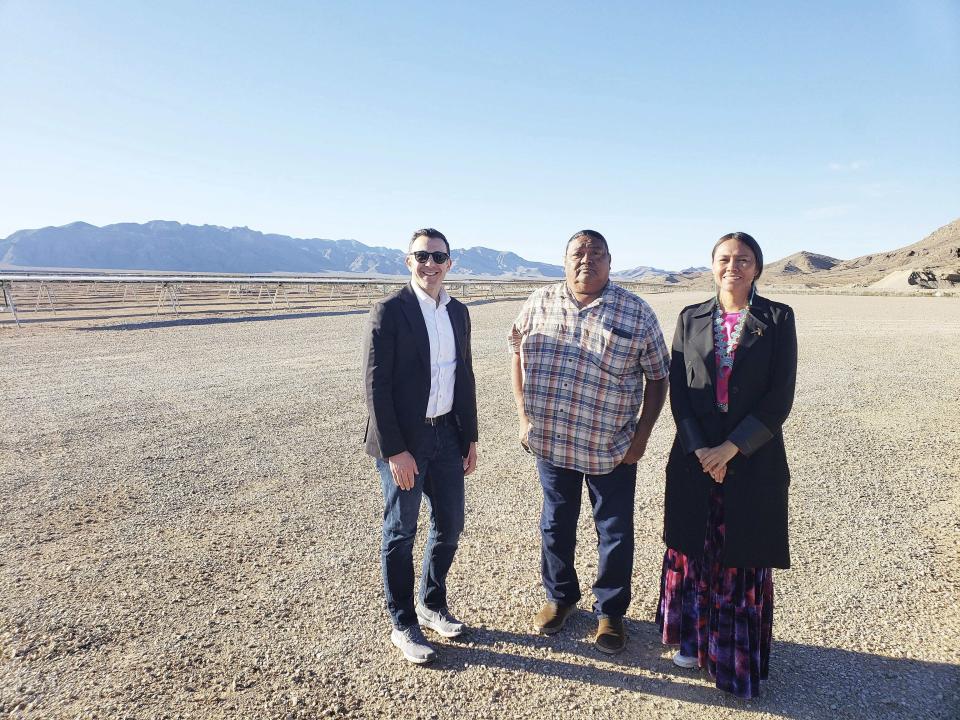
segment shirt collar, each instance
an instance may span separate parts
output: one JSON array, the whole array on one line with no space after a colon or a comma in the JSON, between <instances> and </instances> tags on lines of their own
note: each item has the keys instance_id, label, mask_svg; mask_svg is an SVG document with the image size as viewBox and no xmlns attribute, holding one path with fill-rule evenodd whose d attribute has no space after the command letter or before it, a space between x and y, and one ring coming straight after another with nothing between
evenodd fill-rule
<instances>
[{"instance_id":1,"label":"shirt collar","mask_svg":"<svg viewBox=\"0 0 960 720\"><path fill-rule=\"evenodd\" d=\"M564 295L574 306L580 309L588 308L596 304L602 304L613 289L613 283L609 280L609 278L600 295L592 301L586 305L580 306L565 279L562 284Z\"/></svg>"},{"instance_id":2,"label":"shirt collar","mask_svg":"<svg viewBox=\"0 0 960 720\"><path fill-rule=\"evenodd\" d=\"M436 301L414 282L412 280L410 284L420 303L427 305L433 309L437 309L438 305ZM439 306L445 306L450 302L451 298L442 286L439 295Z\"/></svg>"}]
</instances>

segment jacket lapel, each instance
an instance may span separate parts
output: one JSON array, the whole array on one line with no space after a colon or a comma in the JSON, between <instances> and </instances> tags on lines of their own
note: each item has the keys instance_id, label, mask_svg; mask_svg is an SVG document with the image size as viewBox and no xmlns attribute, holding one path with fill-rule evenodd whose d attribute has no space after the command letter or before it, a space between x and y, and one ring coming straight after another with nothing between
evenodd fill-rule
<instances>
[{"instance_id":1,"label":"jacket lapel","mask_svg":"<svg viewBox=\"0 0 960 720\"><path fill-rule=\"evenodd\" d=\"M743 357L749 355L750 349L759 342L763 342L770 318L767 306L763 298L755 298L755 304L751 306L750 311L745 321L737 349L734 362L734 369Z\"/></svg>"},{"instance_id":2,"label":"jacket lapel","mask_svg":"<svg viewBox=\"0 0 960 720\"><path fill-rule=\"evenodd\" d=\"M452 302L447 304L448 315L452 327L455 344L456 356L458 364L464 362L463 343L463 339L465 335L465 330L463 318L458 308L457 309Z\"/></svg>"},{"instance_id":3,"label":"jacket lapel","mask_svg":"<svg viewBox=\"0 0 960 720\"><path fill-rule=\"evenodd\" d=\"M430 368L430 359L429 340L422 312L419 305L419 300L409 284L400 291L403 302L401 306L413 333L413 340L422 361L426 367Z\"/></svg>"},{"instance_id":4,"label":"jacket lapel","mask_svg":"<svg viewBox=\"0 0 960 720\"><path fill-rule=\"evenodd\" d=\"M690 337L689 342L695 351L697 356L703 359L708 373L711 388L716 386L716 364L714 356L713 315L716 304L716 297L699 306L696 310L690 323Z\"/></svg>"}]
</instances>

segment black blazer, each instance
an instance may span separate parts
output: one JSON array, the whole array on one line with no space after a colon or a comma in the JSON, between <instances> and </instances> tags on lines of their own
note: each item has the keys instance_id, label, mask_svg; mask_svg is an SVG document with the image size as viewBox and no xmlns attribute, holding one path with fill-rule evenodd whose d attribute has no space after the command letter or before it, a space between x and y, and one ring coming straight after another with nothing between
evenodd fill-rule
<instances>
[{"instance_id":1,"label":"black blazer","mask_svg":"<svg viewBox=\"0 0 960 720\"><path fill-rule=\"evenodd\" d=\"M379 301L371 309L364 339L363 362L368 417L365 438L366 453L383 460L416 446L429 429L424 423L430 388L430 368L429 339L417 296L409 284ZM477 406L470 340L471 325L468 309L460 302L452 298L447 306L456 346L456 370L453 407L463 457L467 455L470 443L478 439Z\"/></svg>"},{"instance_id":2,"label":"black blazer","mask_svg":"<svg viewBox=\"0 0 960 720\"><path fill-rule=\"evenodd\" d=\"M729 382L729 411L721 414L716 408L716 370L712 324L717 298L684 308L679 317L673 341L670 374L670 399L677 432L667 465L664 535L665 544L695 558L702 555L712 479L703 472L693 451L701 447L718 445L729 438L741 451L729 464L724 484L725 540L722 561L727 567L790 567L787 512L790 477L781 429L791 409L796 388L797 346L794 314L790 307L755 295L739 344Z\"/></svg>"}]
</instances>

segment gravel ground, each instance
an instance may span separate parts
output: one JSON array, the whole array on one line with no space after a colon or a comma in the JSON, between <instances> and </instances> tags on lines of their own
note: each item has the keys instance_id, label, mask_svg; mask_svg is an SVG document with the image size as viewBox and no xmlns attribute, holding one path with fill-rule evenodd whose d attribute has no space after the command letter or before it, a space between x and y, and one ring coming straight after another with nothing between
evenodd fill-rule
<instances>
[{"instance_id":1,"label":"gravel ground","mask_svg":"<svg viewBox=\"0 0 960 720\"><path fill-rule=\"evenodd\" d=\"M662 476L673 427L667 411L640 466L636 503L637 551L628 650L611 659L593 650L589 586L597 566L589 512L583 512L578 566L584 586L583 608L563 634L549 639L530 633L540 603L538 519L540 494L534 466L517 444L504 338L519 302L472 303L481 424L481 462L467 489L467 527L449 582L453 610L475 628L463 642L438 640L440 659L432 668L406 664L390 643L378 574L380 495L371 460L362 453L363 409L358 349L366 314L355 312L272 320L186 320L122 326L103 320L58 327L0 328L0 716L44 718L579 717L957 718L960 709L960 303L954 299L785 296L799 317L800 371L796 405L785 430L793 473L791 520L794 569L777 572L772 671L759 699L747 702L720 694L703 674L673 668L652 623L661 559ZM667 294L648 297L670 336L679 309L704 294Z\"/></svg>"}]
</instances>

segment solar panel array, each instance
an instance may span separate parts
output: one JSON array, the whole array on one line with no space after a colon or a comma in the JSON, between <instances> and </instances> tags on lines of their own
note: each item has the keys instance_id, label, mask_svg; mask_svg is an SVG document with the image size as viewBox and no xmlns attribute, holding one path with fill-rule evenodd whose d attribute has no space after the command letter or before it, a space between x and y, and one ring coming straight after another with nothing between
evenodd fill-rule
<instances>
[{"instance_id":1,"label":"solar panel array","mask_svg":"<svg viewBox=\"0 0 960 720\"><path fill-rule=\"evenodd\" d=\"M284 312L326 312L354 310L368 307L372 302L408 282L406 278L360 278L317 276L282 276L114 273L22 273L0 272L0 303L8 314L0 316L0 323L87 320L116 317L142 321L163 316L191 316L261 314ZM535 288L558 280L532 280L448 279L445 284L451 294L465 301L524 298ZM670 288L650 283L620 283L637 292L662 292Z\"/></svg>"}]
</instances>

